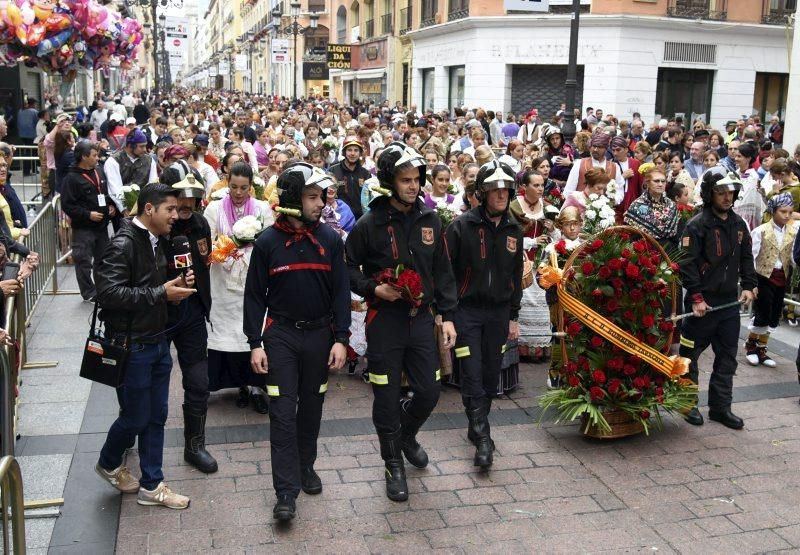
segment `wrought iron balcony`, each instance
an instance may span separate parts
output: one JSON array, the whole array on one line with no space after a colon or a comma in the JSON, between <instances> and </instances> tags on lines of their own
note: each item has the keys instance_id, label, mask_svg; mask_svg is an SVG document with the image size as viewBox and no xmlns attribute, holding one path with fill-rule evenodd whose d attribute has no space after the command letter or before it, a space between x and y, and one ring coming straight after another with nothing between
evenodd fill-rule
<instances>
[{"instance_id":1,"label":"wrought iron balcony","mask_svg":"<svg viewBox=\"0 0 800 555\"><path fill-rule=\"evenodd\" d=\"M671 17L691 19L722 20L726 20L727 16L727 0L668 0L667 15Z\"/></svg>"},{"instance_id":2,"label":"wrought iron balcony","mask_svg":"<svg viewBox=\"0 0 800 555\"><path fill-rule=\"evenodd\" d=\"M451 10L448 14L448 21L452 21L465 18L469 16L469 8L460 8L462 9Z\"/></svg>"},{"instance_id":3,"label":"wrought iron balcony","mask_svg":"<svg viewBox=\"0 0 800 555\"><path fill-rule=\"evenodd\" d=\"M370 19L365 21L364 28L364 33L363 38L368 39L374 37L374 19Z\"/></svg>"},{"instance_id":4,"label":"wrought iron balcony","mask_svg":"<svg viewBox=\"0 0 800 555\"><path fill-rule=\"evenodd\" d=\"M389 14L384 14L381 18L381 34L392 34L392 13L387 13Z\"/></svg>"},{"instance_id":5,"label":"wrought iron balcony","mask_svg":"<svg viewBox=\"0 0 800 555\"><path fill-rule=\"evenodd\" d=\"M436 23L435 18L435 14L431 14L431 15L427 17L423 17L420 22L420 28L422 28L434 25Z\"/></svg>"},{"instance_id":6,"label":"wrought iron balcony","mask_svg":"<svg viewBox=\"0 0 800 555\"><path fill-rule=\"evenodd\" d=\"M400 26L399 31L400 35L403 35L410 31L412 26L412 8L413 7L409 6L400 10Z\"/></svg>"},{"instance_id":7,"label":"wrought iron balcony","mask_svg":"<svg viewBox=\"0 0 800 555\"><path fill-rule=\"evenodd\" d=\"M797 0L763 0L762 23L776 25L783 25L787 24L790 15L796 12Z\"/></svg>"}]
</instances>

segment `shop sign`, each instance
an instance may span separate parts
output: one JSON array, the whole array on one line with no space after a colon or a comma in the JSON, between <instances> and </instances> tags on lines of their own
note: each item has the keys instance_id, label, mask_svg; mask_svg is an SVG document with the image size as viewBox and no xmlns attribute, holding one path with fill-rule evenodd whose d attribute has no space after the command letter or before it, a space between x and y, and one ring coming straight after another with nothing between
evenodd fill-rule
<instances>
[{"instance_id":1,"label":"shop sign","mask_svg":"<svg viewBox=\"0 0 800 555\"><path fill-rule=\"evenodd\" d=\"M327 67L330 69L351 69L351 45L333 44L327 44Z\"/></svg>"},{"instance_id":2,"label":"shop sign","mask_svg":"<svg viewBox=\"0 0 800 555\"><path fill-rule=\"evenodd\" d=\"M303 62L303 80L327 80L329 77L329 72L327 64L324 62Z\"/></svg>"}]
</instances>

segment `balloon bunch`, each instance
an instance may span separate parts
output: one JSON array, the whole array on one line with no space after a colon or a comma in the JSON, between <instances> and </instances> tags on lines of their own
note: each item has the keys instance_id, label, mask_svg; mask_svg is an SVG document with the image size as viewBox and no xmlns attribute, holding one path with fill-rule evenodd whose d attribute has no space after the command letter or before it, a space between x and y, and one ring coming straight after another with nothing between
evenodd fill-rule
<instances>
[{"instance_id":1,"label":"balloon bunch","mask_svg":"<svg viewBox=\"0 0 800 555\"><path fill-rule=\"evenodd\" d=\"M143 38L141 25L134 19L126 18L93 0L0 0L0 66L15 66L20 62L32 67L37 66L46 71L74 75L80 68L91 69L108 68L113 59L117 59L123 69L129 69L137 56L137 49Z\"/></svg>"}]
</instances>

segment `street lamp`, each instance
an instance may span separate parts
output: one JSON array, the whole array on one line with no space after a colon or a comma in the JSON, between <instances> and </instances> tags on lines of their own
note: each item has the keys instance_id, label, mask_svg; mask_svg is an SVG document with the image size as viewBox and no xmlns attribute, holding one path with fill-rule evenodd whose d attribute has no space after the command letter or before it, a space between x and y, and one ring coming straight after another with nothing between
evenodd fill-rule
<instances>
[{"instance_id":1,"label":"street lamp","mask_svg":"<svg viewBox=\"0 0 800 555\"><path fill-rule=\"evenodd\" d=\"M160 42L161 57L163 65L162 68L162 73L164 77L164 87L159 87L162 91L167 92L171 87L170 80L171 82L169 59L169 57L165 47L166 29L166 15L162 13L158 18L160 26L160 29L158 35ZM159 79L157 75L155 79Z\"/></svg>"},{"instance_id":2,"label":"street lamp","mask_svg":"<svg viewBox=\"0 0 800 555\"><path fill-rule=\"evenodd\" d=\"M300 16L300 2L294 1L290 3L290 15L292 22L286 27L281 30L280 25L282 14L280 7L276 6L271 13L276 35L281 34L293 37L293 100L297 100L297 35L304 34L317 28L320 15L316 12L309 14L310 26L303 26L298 23L298 19Z\"/></svg>"},{"instance_id":3,"label":"street lamp","mask_svg":"<svg viewBox=\"0 0 800 555\"><path fill-rule=\"evenodd\" d=\"M571 22L569 55L568 62L567 77L565 85L565 118L562 124L562 133L565 142L572 143L577 131L574 120L575 96L577 84L577 57L579 28L580 6L580 0L572 0L573 13Z\"/></svg>"}]
</instances>

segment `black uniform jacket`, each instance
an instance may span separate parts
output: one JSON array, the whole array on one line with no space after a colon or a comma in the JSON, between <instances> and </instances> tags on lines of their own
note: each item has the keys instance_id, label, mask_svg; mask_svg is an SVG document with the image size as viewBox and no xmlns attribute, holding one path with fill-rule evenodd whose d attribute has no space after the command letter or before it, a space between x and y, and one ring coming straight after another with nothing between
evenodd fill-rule
<instances>
[{"instance_id":1,"label":"black uniform jacket","mask_svg":"<svg viewBox=\"0 0 800 555\"><path fill-rule=\"evenodd\" d=\"M751 236L746 223L732 210L728 212L727 218L723 220L715 215L710 208L706 208L687 223L681 239L683 257L680 261L680 273L683 287L687 290L686 298L692 302L703 300L710 306L736 301L738 294L738 287L740 279L742 290L753 290L757 285L757 280L752 252Z\"/></svg>"},{"instance_id":2,"label":"black uniform jacket","mask_svg":"<svg viewBox=\"0 0 800 555\"><path fill-rule=\"evenodd\" d=\"M489 220L483 207L478 206L461 215L448 226L445 235L447 252L456 278L459 306L469 306L488 308L511 304L511 319L515 320L518 316L522 294L521 282L523 265L522 231L514 217L506 211L497 226Z\"/></svg>"},{"instance_id":3,"label":"black uniform jacket","mask_svg":"<svg viewBox=\"0 0 800 555\"><path fill-rule=\"evenodd\" d=\"M352 171L347 167L346 162L343 160L329 167L329 172L333 175L339 184L338 197L348 204L357 219L361 217L363 213L361 202L361 190L364 182L372 176L359 162Z\"/></svg>"},{"instance_id":4,"label":"black uniform jacket","mask_svg":"<svg viewBox=\"0 0 800 555\"><path fill-rule=\"evenodd\" d=\"M167 299L164 284L167 280L167 240L159 238L155 255L147 231L127 220L107 246L102 261L96 274L97 298L101 308L100 318L106 323L107 328L114 332L125 332L130 322L132 342L154 343L160 341L159 335L164 331L167 320Z\"/></svg>"},{"instance_id":5,"label":"black uniform jacket","mask_svg":"<svg viewBox=\"0 0 800 555\"><path fill-rule=\"evenodd\" d=\"M347 269L345 264L343 243L339 235L328 226L317 223L311 233L320 246L314 245L308 237L297 240L291 235L275 226L267 228L255 242L248 271L244 296L244 331L251 348L261 347L265 313L269 310L269 316L280 316L296 321L315 321L332 315L335 340L348 340L351 319Z\"/></svg>"},{"instance_id":6,"label":"black uniform jacket","mask_svg":"<svg viewBox=\"0 0 800 555\"><path fill-rule=\"evenodd\" d=\"M366 298L371 303L376 301L374 291L378 284L374 277L386 268L394 269L399 265L417 271L423 283L423 304L435 303L436 310L446 321L450 321L457 304L455 278L445 249L440 220L436 212L426 207L419 199L409 213L405 214L392 207L388 197L378 197L370 205L370 211L357 221L346 242L347 263L350 271L350 287L355 293Z\"/></svg>"},{"instance_id":7,"label":"black uniform jacket","mask_svg":"<svg viewBox=\"0 0 800 555\"><path fill-rule=\"evenodd\" d=\"M211 302L210 280L208 259L212 246L208 221L200 214L194 212L188 220L178 219L172 228L171 237L186 236L190 245L192 260L192 269L194 273L196 294L201 302L206 318L210 315ZM169 246L168 262L170 269L170 279L177 277L180 271L175 269L171 242Z\"/></svg>"}]
</instances>

